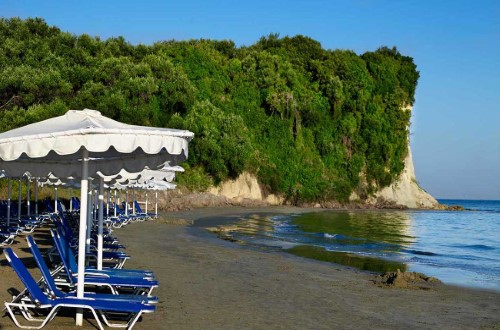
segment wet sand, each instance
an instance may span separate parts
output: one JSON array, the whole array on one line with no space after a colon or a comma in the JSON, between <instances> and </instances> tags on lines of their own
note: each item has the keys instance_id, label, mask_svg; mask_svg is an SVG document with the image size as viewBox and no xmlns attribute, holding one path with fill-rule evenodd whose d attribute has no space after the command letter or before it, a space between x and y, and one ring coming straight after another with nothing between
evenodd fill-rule
<instances>
[{"instance_id":1,"label":"wet sand","mask_svg":"<svg viewBox=\"0 0 500 330\"><path fill-rule=\"evenodd\" d=\"M373 282L374 275L333 264L301 258L282 252L273 252L249 248L219 239L202 228L226 222L245 214L285 213L302 211L295 208L265 208L257 209L235 208L217 208L168 213L167 218L194 221L194 226L169 224L164 220L131 224L115 232L132 257L126 264L126 268L152 269L161 284L153 293L161 298L157 311L153 314L145 315L137 325L137 329L346 329L368 328L373 329L421 329L425 328L456 329L500 328L500 293L441 285L431 290L401 289L376 286ZM19 290L23 288L11 268L5 265L5 259L2 254L0 272L0 300L10 300L7 288L14 287ZM58 317L49 324L48 329L65 329L74 324L73 317ZM25 261L29 261L25 241L20 239L14 248ZM0 329L12 329L16 328L8 316L0 318ZM39 243L47 238L44 233L38 233L36 237ZM95 328L86 322L84 329Z\"/></svg>"}]
</instances>

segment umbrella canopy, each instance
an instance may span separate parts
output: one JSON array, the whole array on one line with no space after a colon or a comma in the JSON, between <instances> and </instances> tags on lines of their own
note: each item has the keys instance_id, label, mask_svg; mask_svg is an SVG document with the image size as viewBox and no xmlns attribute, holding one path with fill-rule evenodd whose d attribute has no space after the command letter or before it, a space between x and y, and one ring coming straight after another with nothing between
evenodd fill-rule
<instances>
[{"instance_id":1,"label":"umbrella canopy","mask_svg":"<svg viewBox=\"0 0 500 330\"><path fill-rule=\"evenodd\" d=\"M161 181L172 182L175 178L177 172L167 171L155 171L146 169L143 172L135 174L131 173L126 175L122 175L117 177L112 181L119 183L125 183L129 182L141 184L146 184L152 180Z\"/></svg>"},{"instance_id":2,"label":"umbrella canopy","mask_svg":"<svg viewBox=\"0 0 500 330\"><path fill-rule=\"evenodd\" d=\"M166 163L175 165L188 157L188 142L195 136L191 131L146 127L124 124L103 116L99 111L86 109L82 111L70 110L64 115L32 124L0 134L0 169L4 170L12 176L18 176L28 171L36 177L44 177L51 173L60 178L73 176L81 178L81 202L79 234L78 272L77 297L82 298L84 294L84 280L88 177L100 172L105 175L115 175L122 169L131 172L140 172L146 167L156 169ZM82 325L82 313L77 313L77 325ZM102 227L99 227L99 237L102 244Z\"/></svg>"},{"instance_id":3,"label":"umbrella canopy","mask_svg":"<svg viewBox=\"0 0 500 330\"><path fill-rule=\"evenodd\" d=\"M99 111L86 109L82 111L70 110L64 115L22 127L0 134L0 167L12 176L20 176L24 173L29 171L33 176L44 177L51 173L60 178L73 176L81 177L82 149L89 151L89 175L94 175L99 171L104 175L115 175L121 168L129 172L140 172L147 166L153 169L162 164L176 165L186 159L188 155L188 143L193 137L193 133L185 130L146 127L124 124L103 116Z\"/></svg>"},{"instance_id":4,"label":"umbrella canopy","mask_svg":"<svg viewBox=\"0 0 500 330\"><path fill-rule=\"evenodd\" d=\"M107 183L115 181L118 182L124 182L127 180L136 180L142 182L146 182L150 180L156 180L173 181L176 172L184 172L183 168L179 166L171 166L167 165L157 170L153 170L146 168L140 172L135 172L131 173L125 170L121 170L117 175L109 176L105 176L101 174L103 173L98 173L99 176L103 177L104 181Z\"/></svg>"}]
</instances>

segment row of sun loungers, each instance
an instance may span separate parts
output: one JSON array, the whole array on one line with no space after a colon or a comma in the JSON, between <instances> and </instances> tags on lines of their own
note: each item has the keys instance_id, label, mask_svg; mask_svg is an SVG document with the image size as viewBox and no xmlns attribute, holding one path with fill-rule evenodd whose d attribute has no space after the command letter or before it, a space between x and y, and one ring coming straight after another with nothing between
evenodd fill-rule
<instances>
[{"instance_id":1,"label":"row of sun loungers","mask_svg":"<svg viewBox=\"0 0 500 330\"><path fill-rule=\"evenodd\" d=\"M11 213L10 223L7 226L7 201L0 201L0 247L8 246L13 243L18 234L28 234L33 232L36 228L61 215L68 214L68 209L58 200L57 205L58 212L54 212L53 202L49 200L44 200L41 204L43 212L35 216L33 207L32 205L33 212L31 216L24 215L18 218L18 204L11 201L10 213ZM156 217L155 213L147 213L143 212L138 202L134 200L135 213L131 212L132 208L128 208L128 213L125 209L125 203L122 203L122 207L112 203L109 214L106 217L104 224L108 227L120 228L130 222L144 221ZM79 198L73 197L70 202L72 203L72 214L78 214L80 207Z\"/></svg>"},{"instance_id":2,"label":"row of sun loungers","mask_svg":"<svg viewBox=\"0 0 500 330\"><path fill-rule=\"evenodd\" d=\"M50 214L45 212L38 215L26 216L26 215L19 217L17 209L17 203L11 202L10 209L11 214L10 221L7 221L8 203L7 201L0 201L0 247L4 247L12 244L17 236L21 234L31 234L37 227L41 226L49 221L51 216Z\"/></svg>"},{"instance_id":3,"label":"row of sun loungers","mask_svg":"<svg viewBox=\"0 0 500 330\"><path fill-rule=\"evenodd\" d=\"M131 330L142 314L154 312L158 298L152 295L152 291L157 287L158 283L152 271L127 269L122 268L130 256L124 252L125 248L112 234L114 228L123 227L129 223L150 219L153 215L141 212L140 205L136 204L136 214L124 214L122 208L119 216L114 217L114 209L105 220L103 260L105 268L98 270L95 266L96 249L94 245L96 234L96 223L92 228L90 251L85 258L90 261L85 269L85 293L83 298L77 298L76 291L78 281L77 276L77 256L78 236L74 229L78 220L79 203L76 198L73 207L73 212L69 212L62 206L58 213L51 213L50 232L55 245L45 253L52 267L48 265L32 235L26 237L29 249L43 277L37 282L27 269L23 262L9 246L3 250L8 261L26 288L10 302L5 303L6 310L18 327L29 329L41 329L53 319L61 308L83 309L89 311L99 328L103 330L103 324L112 327L123 327Z\"/></svg>"}]
</instances>

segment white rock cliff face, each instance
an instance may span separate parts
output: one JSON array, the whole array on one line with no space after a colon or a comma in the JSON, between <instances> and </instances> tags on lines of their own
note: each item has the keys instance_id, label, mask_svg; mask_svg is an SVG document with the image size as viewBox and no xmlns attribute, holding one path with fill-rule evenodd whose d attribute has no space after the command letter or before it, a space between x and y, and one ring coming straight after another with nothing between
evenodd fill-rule
<instances>
[{"instance_id":1,"label":"white rock cliff face","mask_svg":"<svg viewBox=\"0 0 500 330\"><path fill-rule=\"evenodd\" d=\"M390 185L375 193L375 196L368 199L367 202L370 204L375 204L382 199L386 201L405 206L409 208L434 208L438 206L437 200L420 187L417 182L415 174L413 161L410 147L408 147L408 154L405 160L405 168L397 180Z\"/></svg>"},{"instance_id":2,"label":"white rock cliff face","mask_svg":"<svg viewBox=\"0 0 500 330\"><path fill-rule=\"evenodd\" d=\"M248 172L243 172L237 179L224 182L219 186L210 188L208 192L217 196L221 196L241 202L245 199L264 201L272 205L281 205L284 201L284 199L272 194L265 197L263 193L256 177Z\"/></svg>"},{"instance_id":3,"label":"white rock cliff face","mask_svg":"<svg viewBox=\"0 0 500 330\"><path fill-rule=\"evenodd\" d=\"M389 186L382 189L366 200L366 203L374 205L383 202L387 202L412 208L436 208L439 204L435 199L418 185L415 175L411 151L410 148L408 154L405 160L405 168L398 179ZM260 186L256 177L248 172L244 172L235 180L230 180L223 183L219 186L210 188L208 192L217 196L222 196L240 202L246 199L251 200L264 201L272 205L280 205L284 203L284 198L274 195L264 196Z\"/></svg>"},{"instance_id":4,"label":"white rock cliff face","mask_svg":"<svg viewBox=\"0 0 500 330\"><path fill-rule=\"evenodd\" d=\"M375 195L367 200L367 203L371 204L375 204L379 201L382 200L411 208L437 208L439 204L434 197L433 197L419 186L416 178L411 150L408 136L408 154L405 159L405 167L398 179L389 186L382 189L375 193ZM412 111L412 106L407 106L402 109L402 111Z\"/></svg>"}]
</instances>

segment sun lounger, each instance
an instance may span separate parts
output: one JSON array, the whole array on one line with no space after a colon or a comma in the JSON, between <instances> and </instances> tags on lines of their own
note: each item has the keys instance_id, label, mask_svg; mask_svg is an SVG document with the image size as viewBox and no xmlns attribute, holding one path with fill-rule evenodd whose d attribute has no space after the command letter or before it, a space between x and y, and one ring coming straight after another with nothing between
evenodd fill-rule
<instances>
[{"instance_id":1,"label":"sun lounger","mask_svg":"<svg viewBox=\"0 0 500 330\"><path fill-rule=\"evenodd\" d=\"M28 245L39 268L41 272L48 291L52 296L62 298L75 296L75 292L71 292L67 293L59 290L45 261L37 245L32 236L28 236L27 239ZM128 300L135 301L143 303L145 302L150 303L157 303L159 298L152 296L141 295L121 294L99 294L91 293L90 297L101 299L116 300Z\"/></svg>"},{"instance_id":2,"label":"sun lounger","mask_svg":"<svg viewBox=\"0 0 500 330\"><path fill-rule=\"evenodd\" d=\"M70 269L75 270L77 269L76 259L72 249L68 247L67 241L65 239L61 234L61 230L56 230L55 232L51 231L51 234L53 234L56 246L61 252L69 266ZM101 270L96 270L95 268L87 267L86 269L89 273L93 273L100 272L110 274L125 274L122 276L134 276L138 277L143 278L153 279L154 276L152 271L144 270L137 270L109 268Z\"/></svg>"},{"instance_id":3,"label":"sun lounger","mask_svg":"<svg viewBox=\"0 0 500 330\"><path fill-rule=\"evenodd\" d=\"M112 274L100 273L94 269L86 269L85 280L85 285L109 288L112 293L116 294L120 292L120 290L133 290L134 293L139 293L144 292L150 295L153 289L158 286L158 282L142 274L135 276L125 271L120 274ZM62 282L58 282L62 285L68 285L72 287L77 286L77 273L78 269L75 257L71 249L67 246L62 246L60 239L55 232L51 230L56 246L61 256L61 269L65 271L66 277L66 281Z\"/></svg>"},{"instance_id":4,"label":"sun lounger","mask_svg":"<svg viewBox=\"0 0 500 330\"><path fill-rule=\"evenodd\" d=\"M139 203L136 201L134 201L135 208L136 210L136 214L140 215L146 218L151 218L155 217L155 213L147 213L143 212L142 208L141 208Z\"/></svg>"},{"instance_id":5,"label":"sun lounger","mask_svg":"<svg viewBox=\"0 0 500 330\"><path fill-rule=\"evenodd\" d=\"M130 256L120 251L103 251L103 260L105 260L109 263L114 263L114 268L121 269L126 261L126 260L130 259ZM70 248L76 248L77 244L77 240L73 242L73 245L69 243L71 241L67 237L64 230L60 227L57 227L58 238L64 242L63 246L67 246ZM87 253L87 255L90 259L94 259L97 257L96 246L92 244L90 252Z\"/></svg>"},{"instance_id":6,"label":"sun lounger","mask_svg":"<svg viewBox=\"0 0 500 330\"><path fill-rule=\"evenodd\" d=\"M16 233L11 232L7 230L0 230L0 247L4 247L12 244L14 241L16 237Z\"/></svg>"},{"instance_id":7,"label":"sun lounger","mask_svg":"<svg viewBox=\"0 0 500 330\"><path fill-rule=\"evenodd\" d=\"M108 326L117 327L124 327L131 329L143 313L151 313L155 311L155 305L136 301L114 300L101 299L94 297L86 297L82 298L70 297L51 297L43 292L16 254L8 247L4 252L5 256L24 285L29 293L22 300L9 303L6 301L5 306L9 314L17 326L26 329L41 329L54 318L61 307L78 309L78 308L90 310L94 317L100 329L104 329L98 315L99 314L103 320ZM122 324L111 323L106 313L117 313L127 315L127 323ZM17 310L27 320L38 325L20 325L15 313ZM45 318L37 318L43 310L49 313Z\"/></svg>"}]
</instances>

